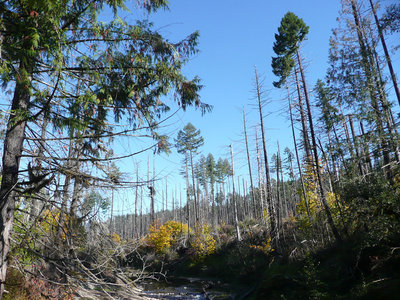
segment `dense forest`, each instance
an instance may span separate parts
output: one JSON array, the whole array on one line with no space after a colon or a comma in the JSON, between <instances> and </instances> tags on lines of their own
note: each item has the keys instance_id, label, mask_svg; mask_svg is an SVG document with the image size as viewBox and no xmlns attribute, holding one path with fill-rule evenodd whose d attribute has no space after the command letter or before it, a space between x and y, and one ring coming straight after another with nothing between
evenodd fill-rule
<instances>
[{"instance_id":1,"label":"dense forest","mask_svg":"<svg viewBox=\"0 0 400 300\"><path fill-rule=\"evenodd\" d=\"M327 74L312 86L307 73L308 57L302 49L310 29L301 17L291 12L283 15L272 46L274 56L265 58L271 65L273 73L266 76L269 81L261 80L258 70L254 68L254 104L258 116L256 128L249 126L244 105L242 114L243 142L230 145L228 156L222 157L201 153L205 141L200 129L190 122L171 137L163 131L163 122L177 110L198 109L200 114L211 114L216 103L204 103L200 96L203 87L199 78L185 76L185 66L198 51L198 31L174 43L158 32L150 21L138 21L133 25L118 15L126 7L149 14L169 7L166 0L127 1L119 0L12 0L0 2L0 70L2 93L0 128L2 148L0 199L0 299L146 299L163 296L146 294L142 287L150 282L172 282L180 277L202 277L200 295L185 294L178 299L394 299L400 290L400 161L398 56L400 25L400 3L374 0L342 0L337 22L330 38ZM282 104L291 130L293 145L268 147L268 138L265 93L267 85L286 95ZM128 177L117 163L147 151L153 155L175 151L180 155L180 174L185 186L177 185L173 178L156 176L157 166L149 160L133 167ZM115 141L132 137L146 140L146 146L122 156L115 150ZM115 193L130 188L130 213L115 214ZM246 154L246 174L238 176L235 161L236 150ZM212 292L224 282L227 294ZM101 18L106 10L113 17Z\"/></svg>"}]
</instances>

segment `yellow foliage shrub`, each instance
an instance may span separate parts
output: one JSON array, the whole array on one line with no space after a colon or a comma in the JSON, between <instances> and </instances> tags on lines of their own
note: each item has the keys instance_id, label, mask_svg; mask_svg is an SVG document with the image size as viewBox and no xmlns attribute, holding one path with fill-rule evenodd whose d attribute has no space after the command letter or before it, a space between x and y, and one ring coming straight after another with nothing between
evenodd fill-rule
<instances>
[{"instance_id":1,"label":"yellow foliage shrub","mask_svg":"<svg viewBox=\"0 0 400 300\"><path fill-rule=\"evenodd\" d=\"M43 214L41 218L40 219L39 225L46 234L50 234L54 235L56 234L60 218L60 210L51 210L47 209ZM66 225L69 221L69 216L64 214L65 222L62 235L62 239L66 239L67 227Z\"/></svg>"},{"instance_id":2,"label":"yellow foliage shrub","mask_svg":"<svg viewBox=\"0 0 400 300\"><path fill-rule=\"evenodd\" d=\"M215 252L216 246L216 241L212 235L211 232L211 227L208 225L203 225L197 224L195 227L194 236L194 240L192 244L193 249L195 250L195 254L198 259L202 259L206 256L211 254Z\"/></svg>"},{"instance_id":3,"label":"yellow foliage shrub","mask_svg":"<svg viewBox=\"0 0 400 300\"><path fill-rule=\"evenodd\" d=\"M270 216L268 210L265 208L263 211L263 215L264 219L267 223L270 223Z\"/></svg>"},{"instance_id":4,"label":"yellow foliage shrub","mask_svg":"<svg viewBox=\"0 0 400 300\"><path fill-rule=\"evenodd\" d=\"M305 193L306 194L308 206L309 206L310 214L313 215L321 208L320 201L320 200L316 191L307 190ZM297 213L301 215L307 215L307 208L305 200L302 194L301 196L301 200L297 205Z\"/></svg>"},{"instance_id":5,"label":"yellow foliage shrub","mask_svg":"<svg viewBox=\"0 0 400 300\"><path fill-rule=\"evenodd\" d=\"M271 245L271 238L268 238L267 241L264 242L260 245L249 245L249 247L257 250L262 252L266 255L267 255L271 254L274 250Z\"/></svg>"},{"instance_id":6,"label":"yellow foliage shrub","mask_svg":"<svg viewBox=\"0 0 400 300\"><path fill-rule=\"evenodd\" d=\"M146 238L147 243L153 248L154 248L157 253L160 253L171 247L177 241L180 236L186 234L190 229L187 224L182 224L179 222L171 220L162 225L158 222L150 226L148 235Z\"/></svg>"},{"instance_id":7,"label":"yellow foliage shrub","mask_svg":"<svg viewBox=\"0 0 400 300\"><path fill-rule=\"evenodd\" d=\"M119 244L120 242L121 244L121 238L118 234L114 232L111 236L111 238L114 242Z\"/></svg>"},{"instance_id":8,"label":"yellow foliage shrub","mask_svg":"<svg viewBox=\"0 0 400 300\"><path fill-rule=\"evenodd\" d=\"M308 163L306 163L304 167L304 187L310 214L312 218L315 218L323 209L318 189L317 182L317 178L313 169L313 166ZM308 227L311 225L309 221L307 212L307 208L303 193L300 192L301 201L297 205L296 210L298 215L296 221L300 222L301 226ZM331 210L332 216L334 219L338 217L340 212L340 208L339 208L336 200L339 199L339 196L332 192L326 192L326 200L328 205Z\"/></svg>"},{"instance_id":9,"label":"yellow foliage shrub","mask_svg":"<svg viewBox=\"0 0 400 300\"><path fill-rule=\"evenodd\" d=\"M43 213L39 219L38 228L42 234L49 236L53 236L54 237L57 233L59 227L60 221L60 209L55 209L51 210L47 209ZM76 217L72 217L68 214L64 214L63 218L64 218L63 226L62 230L61 235L62 240L64 240L68 237L76 242L82 240L84 236L84 229L81 224Z\"/></svg>"}]
</instances>

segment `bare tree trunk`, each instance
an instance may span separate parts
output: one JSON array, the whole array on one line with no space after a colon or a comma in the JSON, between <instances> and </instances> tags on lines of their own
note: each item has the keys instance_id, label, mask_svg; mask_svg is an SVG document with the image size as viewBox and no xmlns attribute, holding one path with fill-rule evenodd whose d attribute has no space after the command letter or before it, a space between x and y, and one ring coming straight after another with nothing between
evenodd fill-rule
<instances>
[{"instance_id":1,"label":"bare tree trunk","mask_svg":"<svg viewBox=\"0 0 400 300\"><path fill-rule=\"evenodd\" d=\"M367 145L365 142L363 146L365 150L364 151L366 155L366 159L368 167L371 172L373 168L372 161L370 153L369 147L368 143ZM359 124L360 124L360 128L362 136L365 138L366 134L365 133L363 124L362 119Z\"/></svg>"},{"instance_id":2,"label":"bare tree trunk","mask_svg":"<svg viewBox=\"0 0 400 300\"><path fill-rule=\"evenodd\" d=\"M230 148L231 152L232 170L232 189L233 189L232 193L232 197L234 209L234 220L236 229L237 237L238 241L241 241L241 236L239 227L238 214L236 199L235 193L234 172L234 167L233 148L231 143Z\"/></svg>"},{"instance_id":3,"label":"bare tree trunk","mask_svg":"<svg viewBox=\"0 0 400 300\"><path fill-rule=\"evenodd\" d=\"M258 104L260 119L261 130L262 136L263 151L264 157L265 171L266 177L267 193L266 197L267 201L270 219L271 233L272 238L274 238L276 234L276 221L275 214L273 208L271 188L270 175L266 145L265 131L264 129L263 116L261 98L261 88L259 83L257 69L255 68L256 85Z\"/></svg>"},{"instance_id":4,"label":"bare tree trunk","mask_svg":"<svg viewBox=\"0 0 400 300\"><path fill-rule=\"evenodd\" d=\"M137 219L138 215L138 209L137 211L138 203L138 192L139 174L139 168L137 164L136 169L136 179L135 196L134 214L134 229L136 240L139 236Z\"/></svg>"},{"instance_id":5,"label":"bare tree trunk","mask_svg":"<svg viewBox=\"0 0 400 300\"><path fill-rule=\"evenodd\" d=\"M263 185L264 185L262 181L261 170L261 164L260 153L258 145L257 131L257 127L256 129L255 136L256 140L256 144L257 160L258 169L259 187L259 192L260 202L261 216L260 216L264 223L265 223L264 210L264 204Z\"/></svg>"},{"instance_id":6,"label":"bare tree trunk","mask_svg":"<svg viewBox=\"0 0 400 300\"><path fill-rule=\"evenodd\" d=\"M284 208L284 211L282 210L283 216L286 217L288 216L288 214L287 199L286 194L285 183L283 175L283 171L282 162L280 151L279 141L277 142L278 146L278 156L280 163L281 182L282 188L282 194L283 198L281 202L282 202L282 209Z\"/></svg>"},{"instance_id":7,"label":"bare tree trunk","mask_svg":"<svg viewBox=\"0 0 400 300\"><path fill-rule=\"evenodd\" d=\"M113 216L114 212L114 190L112 187L111 207L110 216L110 233L112 234L114 231L115 230L114 225L114 220Z\"/></svg>"},{"instance_id":8,"label":"bare tree trunk","mask_svg":"<svg viewBox=\"0 0 400 300\"><path fill-rule=\"evenodd\" d=\"M215 227L215 208L216 210L215 203L215 183L212 179L210 182L210 193L211 211L211 225L214 230Z\"/></svg>"},{"instance_id":9,"label":"bare tree trunk","mask_svg":"<svg viewBox=\"0 0 400 300\"><path fill-rule=\"evenodd\" d=\"M143 236L144 235L143 224L143 187L141 184L140 189L140 236Z\"/></svg>"},{"instance_id":10,"label":"bare tree trunk","mask_svg":"<svg viewBox=\"0 0 400 300\"><path fill-rule=\"evenodd\" d=\"M390 163L390 156L388 151L388 147L386 139L384 136L384 132L382 119L381 112L376 96L373 86L373 76L372 72L370 68L373 66L373 62L370 61L370 56L367 48L359 18L359 13L356 4L356 0L349 0L351 4L353 17L355 22L359 45L361 50L362 64L365 74L372 105L375 116L376 126L377 124L377 129L381 143L382 154L384 162L384 165L389 169L385 172L388 178L391 178Z\"/></svg>"},{"instance_id":11,"label":"bare tree trunk","mask_svg":"<svg viewBox=\"0 0 400 300\"><path fill-rule=\"evenodd\" d=\"M36 171L36 175L40 175L42 171L42 162L44 158L44 154L45 148L44 146L46 137L46 131L49 121L48 119L44 117L43 122L41 126L41 137L39 142L38 151L36 162L35 171ZM40 210L40 206L42 206L38 201L37 197L34 196L32 199L32 204L29 217L30 222L38 217L38 214Z\"/></svg>"},{"instance_id":12,"label":"bare tree trunk","mask_svg":"<svg viewBox=\"0 0 400 300\"><path fill-rule=\"evenodd\" d=\"M164 202L165 204L164 199L164 191L162 188L161 193L161 208L160 213L162 214L161 218L163 218L164 208Z\"/></svg>"},{"instance_id":13,"label":"bare tree trunk","mask_svg":"<svg viewBox=\"0 0 400 300\"><path fill-rule=\"evenodd\" d=\"M256 216L256 208L254 194L254 189L252 173L250 158L248 143L247 133L246 122L245 113L245 109L243 106L243 122L245 138L246 150L247 157L248 163L249 172L250 180L250 190L251 200L254 216Z\"/></svg>"},{"instance_id":14,"label":"bare tree trunk","mask_svg":"<svg viewBox=\"0 0 400 300\"><path fill-rule=\"evenodd\" d=\"M329 167L328 159L323 148L321 141L318 138L318 140L322 154L323 157L326 163L328 174L329 175L330 191L334 194L336 206L337 206L339 213L341 218L340 218L344 229L346 233L347 231L347 227L345 223L344 214L344 206L342 202L339 199L333 184L332 185L333 178L332 173Z\"/></svg>"},{"instance_id":15,"label":"bare tree trunk","mask_svg":"<svg viewBox=\"0 0 400 300\"><path fill-rule=\"evenodd\" d=\"M295 132L294 127L294 123L292 109L290 93L288 88L289 113L290 115L292 133L295 150L296 159L299 171L300 180L302 192L304 199L306 207L308 218L311 225L311 215L308 201L305 189L304 180L299 156Z\"/></svg>"},{"instance_id":16,"label":"bare tree trunk","mask_svg":"<svg viewBox=\"0 0 400 300\"><path fill-rule=\"evenodd\" d=\"M280 210L281 203L280 194L280 190L279 163L280 156L279 158L279 152L277 153L276 170L276 178L277 182L276 184L277 194L276 209L277 227L277 235L279 239L279 233L281 225L281 208ZM278 142L278 146L279 148L279 144Z\"/></svg>"},{"instance_id":17,"label":"bare tree trunk","mask_svg":"<svg viewBox=\"0 0 400 300\"><path fill-rule=\"evenodd\" d=\"M372 0L369 0L370 5L373 13L378 32L385 55L386 62L387 62L394 88L399 105L400 105L400 92L397 81L396 77L392 64L391 58L388 51L382 29L380 25L379 20L377 16L376 10Z\"/></svg>"},{"instance_id":18,"label":"bare tree trunk","mask_svg":"<svg viewBox=\"0 0 400 300\"><path fill-rule=\"evenodd\" d=\"M183 223L182 208L182 190L180 185L180 191L179 206L179 214L181 226L181 233L182 235L183 227ZM188 232L189 230L189 223L188 225Z\"/></svg>"},{"instance_id":19,"label":"bare tree trunk","mask_svg":"<svg viewBox=\"0 0 400 300\"><path fill-rule=\"evenodd\" d=\"M240 183L240 176L237 177L238 197L236 199L237 206L237 210L238 218L239 220L243 220L243 210L241 206L242 206L241 196Z\"/></svg>"},{"instance_id":20,"label":"bare tree trunk","mask_svg":"<svg viewBox=\"0 0 400 300\"><path fill-rule=\"evenodd\" d=\"M352 117L353 116L349 115L348 116L352 138L355 149L357 159L357 163L360 173L361 176L365 175L364 174L362 166L362 164L359 151L359 147L356 135L355 134L353 122Z\"/></svg>"},{"instance_id":21,"label":"bare tree trunk","mask_svg":"<svg viewBox=\"0 0 400 300\"><path fill-rule=\"evenodd\" d=\"M186 185L187 203L187 217L188 227L190 227L190 199L189 182L188 168L188 164L187 155L185 160L186 172ZM187 236L187 240L189 240L190 236L190 230L188 230Z\"/></svg>"},{"instance_id":22,"label":"bare tree trunk","mask_svg":"<svg viewBox=\"0 0 400 300\"><path fill-rule=\"evenodd\" d=\"M349 130L347 124L345 115L343 113L341 105L339 104L340 117L345 134L348 148L350 152L350 156L353 160L355 157L354 151L353 147L353 144L350 138Z\"/></svg>"},{"instance_id":23,"label":"bare tree trunk","mask_svg":"<svg viewBox=\"0 0 400 300\"><path fill-rule=\"evenodd\" d=\"M282 189L282 197L280 201L281 217L282 218L287 216L287 209L283 209L287 206L285 205L286 203L285 194L284 183L282 167L282 161L280 152L280 148L279 141L277 141L277 148L278 146L277 156L279 163L279 171L276 172L280 172L280 188L277 190L281 191Z\"/></svg>"},{"instance_id":24,"label":"bare tree trunk","mask_svg":"<svg viewBox=\"0 0 400 300\"><path fill-rule=\"evenodd\" d=\"M165 185L166 183L165 188L166 186L165 193L165 210L168 211L168 179L166 176L165 181Z\"/></svg>"},{"instance_id":25,"label":"bare tree trunk","mask_svg":"<svg viewBox=\"0 0 400 300\"><path fill-rule=\"evenodd\" d=\"M327 218L328 222L333 234L334 234L335 238L338 242L342 242L342 239L333 220L330 209L327 203L325 192L322 183L322 178L319 163L317 148L316 139L314 131L313 123L310 104L308 94L304 73L302 67L300 56L298 51L296 51L297 58L299 66L301 76L306 103L309 121L311 137L312 142L312 146L314 154L315 165L317 176L321 197L321 201L323 205Z\"/></svg>"},{"instance_id":26,"label":"bare tree trunk","mask_svg":"<svg viewBox=\"0 0 400 300\"><path fill-rule=\"evenodd\" d=\"M155 222L156 217L155 214L155 198L154 200L155 192L155 177L156 177L154 157L153 158L153 171L151 183L150 194L151 202L150 211L150 215L151 219L150 220L151 224L154 224Z\"/></svg>"},{"instance_id":27,"label":"bare tree trunk","mask_svg":"<svg viewBox=\"0 0 400 300\"><path fill-rule=\"evenodd\" d=\"M303 142L305 150L306 157L306 161L308 161L312 159L311 148L308 134L307 123L305 114L303 106L303 102L297 73L297 69L295 65L294 68L294 72L296 84L296 88L298 96L298 102L300 114L301 123L302 127L302 134Z\"/></svg>"},{"instance_id":28,"label":"bare tree trunk","mask_svg":"<svg viewBox=\"0 0 400 300\"><path fill-rule=\"evenodd\" d=\"M227 180L227 196L226 203L227 201L226 209L226 213L227 219L229 224L234 224L234 214L233 203L233 199L228 196L232 193L231 192L230 179L228 175Z\"/></svg>"},{"instance_id":29,"label":"bare tree trunk","mask_svg":"<svg viewBox=\"0 0 400 300\"><path fill-rule=\"evenodd\" d=\"M196 193L195 179L194 172L193 156L192 151L189 151L190 155L191 170L192 174L193 193L194 197L194 206L196 223L200 222L199 221L198 210L198 201Z\"/></svg>"},{"instance_id":30,"label":"bare tree trunk","mask_svg":"<svg viewBox=\"0 0 400 300\"><path fill-rule=\"evenodd\" d=\"M251 217L252 213L252 208L250 206L250 202L248 201L246 201L247 196L247 192L246 185L244 177L242 178L243 192L243 203L245 211L244 214L244 218L248 216L249 217Z\"/></svg>"},{"instance_id":31,"label":"bare tree trunk","mask_svg":"<svg viewBox=\"0 0 400 300\"><path fill-rule=\"evenodd\" d=\"M55 244L60 247L62 241L62 237L65 232L65 223L68 204L68 200L69 196L68 190L70 185L71 177L72 179L71 170L72 168L71 163L71 159L73 156L73 140L71 139L69 143L68 155L68 159L65 165L65 176L62 195L62 200L60 212L58 221L57 230L57 234Z\"/></svg>"},{"instance_id":32,"label":"bare tree trunk","mask_svg":"<svg viewBox=\"0 0 400 300\"><path fill-rule=\"evenodd\" d=\"M223 190L223 186L220 182L219 187L219 192L220 198L221 200L219 206L218 204L217 213L217 224L221 224L223 220L223 201L225 196Z\"/></svg>"},{"instance_id":33,"label":"bare tree trunk","mask_svg":"<svg viewBox=\"0 0 400 300\"><path fill-rule=\"evenodd\" d=\"M176 218L175 203L177 200L177 189L175 184L175 191L174 196L172 201L172 205L173 219L175 222Z\"/></svg>"},{"instance_id":34,"label":"bare tree trunk","mask_svg":"<svg viewBox=\"0 0 400 300\"><path fill-rule=\"evenodd\" d=\"M229 181L228 184L228 192L226 192L225 183L225 181L223 181L222 186L223 198L222 205L222 219L225 220L226 223L229 223L229 215L227 209L228 211L229 203ZM224 201L225 203L225 205L223 205Z\"/></svg>"},{"instance_id":35,"label":"bare tree trunk","mask_svg":"<svg viewBox=\"0 0 400 300\"><path fill-rule=\"evenodd\" d=\"M72 197L70 207L70 213L71 217L76 217L77 215L77 210L79 198L81 182L79 174L81 165L80 158L80 154L81 152L80 143L76 140L74 144L73 142L74 152L74 157L76 160L74 164L74 170L73 168L74 177L73 175L74 181L74 185Z\"/></svg>"},{"instance_id":36,"label":"bare tree trunk","mask_svg":"<svg viewBox=\"0 0 400 300\"><path fill-rule=\"evenodd\" d=\"M382 77L382 73L380 68L378 55L375 49L373 49L373 55L370 59L375 62L376 67L376 71L374 67L373 68L374 73L380 101L383 111L386 124L390 137L388 143L391 147L395 155L396 161L400 162L399 146L398 135L398 131L396 122L394 118L393 112L388 101L385 89L385 85L384 81ZM370 47L368 44L368 50Z\"/></svg>"},{"instance_id":37,"label":"bare tree trunk","mask_svg":"<svg viewBox=\"0 0 400 300\"><path fill-rule=\"evenodd\" d=\"M203 216L207 224L207 220L209 220L209 209L210 197L208 187L207 179L205 179L204 188L205 195L204 206L204 216ZM205 174L205 170L204 173L204 178L206 178Z\"/></svg>"},{"instance_id":38,"label":"bare tree trunk","mask_svg":"<svg viewBox=\"0 0 400 300\"><path fill-rule=\"evenodd\" d=\"M332 151L332 147L331 136L330 131L327 131L328 140L329 148L329 152L331 159L331 161L333 169L334 175L336 176L336 180L339 180L340 176L338 169L338 167L336 165L335 159L333 154Z\"/></svg>"}]
</instances>

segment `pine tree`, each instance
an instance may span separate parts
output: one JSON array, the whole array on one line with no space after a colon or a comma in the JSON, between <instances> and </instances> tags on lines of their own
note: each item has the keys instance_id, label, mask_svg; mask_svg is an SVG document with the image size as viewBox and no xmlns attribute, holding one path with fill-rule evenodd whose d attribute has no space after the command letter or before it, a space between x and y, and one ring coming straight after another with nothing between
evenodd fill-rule
<instances>
[{"instance_id":1,"label":"pine tree","mask_svg":"<svg viewBox=\"0 0 400 300\"><path fill-rule=\"evenodd\" d=\"M299 48L301 43L305 38L308 32L309 28L304 22L304 21L291 12L287 12L282 19L278 32L275 36L276 41L275 41L273 49L277 56L276 58L273 58L272 65L274 72L274 74L280 77L279 81L274 83L275 87L280 87L285 83L287 78L295 65L296 62L300 73L304 96L306 103L309 126L312 143L312 149L314 161L322 203L327 217L328 222L335 237L339 241L341 241L341 237L334 223L330 209L327 203L325 192L322 183L322 178L319 163L316 140L314 129L310 103L304 71L302 65L302 61L299 52Z\"/></svg>"},{"instance_id":2,"label":"pine tree","mask_svg":"<svg viewBox=\"0 0 400 300\"><path fill-rule=\"evenodd\" d=\"M192 172L192 182L194 191L193 196L194 194L195 208L195 214L196 222L199 222L199 205L195 188L195 180L193 159L193 155L197 154L198 150L204 143L204 139L200 134L200 130L198 130L189 122L183 129L179 131L176 139L175 140L175 145L179 154L184 154L188 153L190 159L190 163Z\"/></svg>"}]
</instances>

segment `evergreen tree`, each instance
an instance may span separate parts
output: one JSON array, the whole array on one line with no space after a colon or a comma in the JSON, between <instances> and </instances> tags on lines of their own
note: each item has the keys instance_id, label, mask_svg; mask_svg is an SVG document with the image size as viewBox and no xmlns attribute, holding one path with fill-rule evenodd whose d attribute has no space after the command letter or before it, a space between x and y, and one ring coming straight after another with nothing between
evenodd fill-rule
<instances>
[{"instance_id":1,"label":"evergreen tree","mask_svg":"<svg viewBox=\"0 0 400 300\"><path fill-rule=\"evenodd\" d=\"M195 208L195 212L196 222L200 221L199 220L198 209L199 209L195 186L194 166L193 161L193 155L197 154L198 150L204 143L204 139L200 134L200 130L198 130L189 122L183 129L179 131L176 139L175 140L175 145L179 154L189 154L190 159L190 163L192 171L192 181L194 192Z\"/></svg>"},{"instance_id":2,"label":"evergreen tree","mask_svg":"<svg viewBox=\"0 0 400 300\"><path fill-rule=\"evenodd\" d=\"M273 72L280 80L272 83L274 86L280 88L286 81L294 67L295 63L296 53L301 43L305 38L308 33L309 28L302 19L298 18L294 13L289 12L282 18L280 26L278 29L278 34L275 34L275 41L273 47L273 51L278 55L272 58L272 66Z\"/></svg>"}]
</instances>

